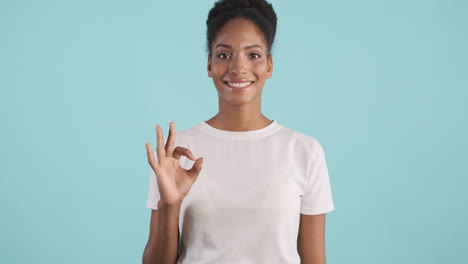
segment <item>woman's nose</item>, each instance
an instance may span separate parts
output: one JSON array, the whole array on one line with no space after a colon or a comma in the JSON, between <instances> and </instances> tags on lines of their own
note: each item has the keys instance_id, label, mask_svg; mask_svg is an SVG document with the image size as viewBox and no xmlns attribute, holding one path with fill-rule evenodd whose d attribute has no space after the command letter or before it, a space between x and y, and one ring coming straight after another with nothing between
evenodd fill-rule
<instances>
[{"instance_id":1,"label":"woman's nose","mask_svg":"<svg viewBox=\"0 0 468 264\"><path fill-rule=\"evenodd\" d=\"M231 60L229 69L229 73L236 75L238 75L245 74L246 72L247 64L246 66L247 62L242 56L233 56Z\"/></svg>"}]
</instances>

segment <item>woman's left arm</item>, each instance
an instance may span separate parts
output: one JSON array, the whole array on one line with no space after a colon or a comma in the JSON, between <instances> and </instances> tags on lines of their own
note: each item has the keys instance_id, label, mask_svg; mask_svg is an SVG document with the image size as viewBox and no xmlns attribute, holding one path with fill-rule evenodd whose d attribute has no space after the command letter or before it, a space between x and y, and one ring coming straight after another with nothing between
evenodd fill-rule
<instances>
[{"instance_id":1,"label":"woman's left arm","mask_svg":"<svg viewBox=\"0 0 468 264\"><path fill-rule=\"evenodd\" d=\"M325 218L326 214L312 215L300 215L300 224L298 238L297 243L297 247L301 260L301 264L326 264L325 243Z\"/></svg>"}]
</instances>

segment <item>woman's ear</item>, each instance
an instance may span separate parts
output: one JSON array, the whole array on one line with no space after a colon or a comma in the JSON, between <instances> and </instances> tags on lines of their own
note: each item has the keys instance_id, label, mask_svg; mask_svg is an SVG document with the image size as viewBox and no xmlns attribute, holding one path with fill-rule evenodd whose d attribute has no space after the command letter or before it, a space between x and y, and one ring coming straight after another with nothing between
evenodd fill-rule
<instances>
[{"instance_id":1,"label":"woman's ear","mask_svg":"<svg viewBox=\"0 0 468 264\"><path fill-rule=\"evenodd\" d=\"M208 77L212 77L211 64L212 63L211 54L208 54L208 58L207 67Z\"/></svg>"},{"instance_id":2,"label":"woman's ear","mask_svg":"<svg viewBox=\"0 0 468 264\"><path fill-rule=\"evenodd\" d=\"M271 53L268 57L267 66L267 79L271 78L273 70L273 61Z\"/></svg>"}]
</instances>

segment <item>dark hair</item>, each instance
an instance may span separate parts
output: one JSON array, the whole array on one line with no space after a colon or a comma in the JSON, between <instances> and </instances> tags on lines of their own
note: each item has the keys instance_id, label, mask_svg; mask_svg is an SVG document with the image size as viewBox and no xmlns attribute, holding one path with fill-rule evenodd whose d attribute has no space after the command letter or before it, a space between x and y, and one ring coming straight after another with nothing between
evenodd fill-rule
<instances>
[{"instance_id":1,"label":"dark hair","mask_svg":"<svg viewBox=\"0 0 468 264\"><path fill-rule=\"evenodd\" d=\"M210 55L212 51L211 45L216 35L223 26L229 21L235 18L239 18L240 17L248 19L254 23L262 32L268 47L268 52L270 52L273 44L276 31L277 17L272 5L264 0L218 0L209 12L206 22L207 28L207 50Z\"/></svg>"}]
</instances>

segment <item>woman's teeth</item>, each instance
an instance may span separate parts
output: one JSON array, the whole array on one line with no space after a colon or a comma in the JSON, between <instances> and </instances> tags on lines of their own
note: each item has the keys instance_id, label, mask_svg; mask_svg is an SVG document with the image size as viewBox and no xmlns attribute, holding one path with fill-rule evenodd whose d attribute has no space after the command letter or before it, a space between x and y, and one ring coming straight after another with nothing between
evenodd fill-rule
<instances>
[{"instance_id":1,"label":"woman's teeth","mask_svg":"<svg viewBox=\"0 0 468 264\"><path fill-rule=\"evenodd\" d=\"M237 83L227 82L228 85L233 87L240 88L248 86L252 83L251 82L247 82Z\"/></svg>"}]
</instances>

